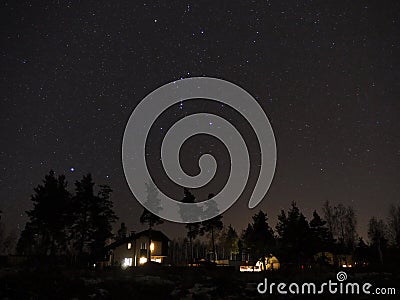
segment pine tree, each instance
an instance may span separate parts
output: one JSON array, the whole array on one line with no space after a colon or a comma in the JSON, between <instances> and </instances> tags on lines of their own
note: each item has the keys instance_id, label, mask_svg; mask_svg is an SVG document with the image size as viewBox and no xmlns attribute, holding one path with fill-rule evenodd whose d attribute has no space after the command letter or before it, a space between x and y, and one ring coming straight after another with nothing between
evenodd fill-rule
<instances>
[{"instance_id":1,"label":"pine tree","mask_svg":"<svg viewBox=\"0 0 400 300\"><path fill-rule=\"evenodd\" d=\"M189 223L185 224L185 226L187 230L187 236L189 240L190 260L193 260L194 256L193 249L193 241L199 234L200 228L200 224L201 223L198 222L194 223ZM197 211L196 208L192 208L188 209L186 207L180 206L180 213L183 220L191 220L195 219L199 217L199 215L196 216ZM184 197L182 201L184 203L195 203L196 199L194 195L192 194L188 188L184 188Z\"/></svg>"},{"instance_id":2,"label":"pine tree","mask_svg":"<svg viewBox=\"0 0 400 300\"><path fill-rule=\"evenodd\" d=\"M279 237L280 244L282 249L281 250L286 258L290 259L294 257L297 257L299 263L303 256L311 255L311 246L309 242L312 240L310 228L308 223L304 215L300 211L295 202L292 202L291 208L287 214L282 210L280 215L278 217L278 222L276 227Z\"/></svg>"},{"instance_id":3,"label":"pine tree","mask_svg":"<svg viewBox=\"0 0 400 300\"><path fill-rule=\"evenodd\" d=\"M150 231L154 226L164 223L163 222L165 221L162 219L157 215L152 212L159 212L161 209L161 202L159 198L158 197L158 191L156 187L153 183L146 183L146 187L147 197L145 204L146 207L150 207L151 211L146 208L144 208L144 210L140 218L140 222L147 225Z\"/></svg>"},{"instance_id":4,"label":"pine tree","mask_svg":"<svg viewBox=\"0 0 400 300\"><path fill-rule=\"evenodd\" d=\"M110 197L112 190L108 185L101 185L97 196L94 191L94 183L90 173L75 183L76 188L76 192L71 209L72 221L71 235L74 240L74 245L78 255L82 258L85 255L89 255L93 259L97 259L102 257L104 247L108 239L112 238L112 225L117 219L113 209L113 205Z\"/></svg>"},{"instance_id":5,"label":"pine tree","mask_svg":"<svg viewBox=\"0 0 400 300\"><path fill-rule=\"evenodd\" d=\"M252 224L248 224L247 228L244 232L243 237L244 243L249 252L253 259L261 260L263 264L264 270L266 270L266 263L265 265L266 258L273 250L275 246L275 240L272 228L269 226L267 214L260 210L259 212L255 214L252 218L253 220Z\"/></svg>"},{"instance_id":6,"label":"pine tree","mask_svg":"<svg viewBox=\"0 0 400 300\"><path fill-rule=\"evenodd\" d=\"M329 230L327 226L327 222L320 217L318 213L314 209L313 215L313 219L309 222L312 238L310 242L312 254L314 254L318 252L322 252L327 251L333 247L334 242L332 234Z\"/></svg>"},{"instance_id":7,"label":"pine tree","mask_svg":"<svg viewBox=\"0 0 400 300\"><path fill-rule=\"evenodd\" d=\"M34 193L31 197L33 204L33 209L26 212L29 219L18 243L18 251L21 253L28 253L46 255L53 255L65 253L67 241L66 234L68 227L68 208L71 196L67 189L67 183L63 174L56 177L54 171L50 171L41 184L34 188Z\"/></svg>"},{"instance_id":8,"label":"pine tree","mask_svg":"<svg viewBox=\"0 0 400 300\"><path fill-rule=\"evenodd\" d=\"M91 241L90 246L92 259L99 259L104 258L104 248L108 240L113 237L112 228L112 224L118 219L115 214L113 210L113 204L110 197L112 190L109 186L105 185L101 185L98 194L94 199L94 201L91 205L90 209L91 219L90 217L92 230L89 232L91 233L90 238Z\"/></svg>"},{"instance_id":9,"label":"pine tree","mask_svg":"<svg viewBox=\"0 0 400 300\"><path fill-rule=\"evenodd\" d=\"M206 232L211 234L211 241L213 257L213 261L217 260L216 259L216 256L215 239L214 235L216 231L220 231L223 228L222 215L218 215L214 217L205 221L201 222L200 235L204 235ZM204 213L206 215L213 215L215 211L219 210L217 209L217 203L213 200L214 194L209 194L208 196L208 200L209 200L206 205L206 209Z\"/></svg>"},{"instance_id":10,"label":"pine tree","mask_svg":"<svg viewBox=\"0 0 400 300\"><path fill-rule=\"evenodd\" d=\"M145 207L140 219L140 223L148 225L148 234L149 238L148 242L149 248L148 246L147 256L149 262L151 258L151 252L150 248L151 242L151 232L153 227L157 225L161 224L165 221L157 215L150 211ZM161 202L158 198L158 191L155 185L151 181L151 183L146 184L147 198L146 203L146 207L150 207L154 212L159 212L161 209Z\"/></svg>"},{"instance_id":11,"label":"pine tree","mask_svg":"<svg viewBox=\"0 0 400 300\"><path fill-rule=\"evenodd\" d=\"M118 240L125 238L126 238L127 234L127 228L124 222L122 222L120 226L120 228L117 233L117 236Z\"/></svg>"},{"instance_id":12,"label":"pine tree","mask_svg":"<svg viewBox=\"0 0 400 300\"><path fill-rule=\"evenodd\" d=\"M74 245L77 252L78 256L82 256L84 253L89 254L92 234L93 229L91 216L92 218L91 210L95 201L94 188L95 183L93 182L91 174L83 176L81 180L75 182L75 195L73 198L73 205L71 210L73 217L72 236L74 241Z\"/></svg>"}]
</instances>

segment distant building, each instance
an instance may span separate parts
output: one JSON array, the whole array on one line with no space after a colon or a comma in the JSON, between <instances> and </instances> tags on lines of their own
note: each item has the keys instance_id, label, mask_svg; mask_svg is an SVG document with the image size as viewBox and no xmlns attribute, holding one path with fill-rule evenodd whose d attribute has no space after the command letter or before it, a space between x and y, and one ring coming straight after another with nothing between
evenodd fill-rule
<instances>
[{"instance_id":1,"label":"distant building","mask_svg":"<svg viewBox=\"0 0 400 300\"><path fill-rule=\"evenodd\" d=\"M256 263L251 265L242 263L240 266L240 272L259 272L263 270L264 270L264 265L261 257ZM265 256L265 266L266 270L279 270L280 268L280 263L276 256L275 256L271 254Z\"/></svg>"},{"instance_id":2,"label":"distant building","mask_svg":"<svg viewBox=\"0 0 400 300\"><path fill-rule=\"evenodd\" d=\"M120 265L123 267L138 266L148 262L149 250L151 261L164 264L168 261L168 253L169 239L163 232L156 230L146 230L138 233L134 233L123 239L114 242L106 247L109 253L109 265Z\"/></svg>"},{"instance_id":3,"label":"distant building","mask_svg":"<svg viewBox=\"0 0 400 300\"><path fill-rule=\"evenodd\" d=\"M354 266L355 266L354 259L352 255L350 254L334 254L330 252L320 252L314 255L314 261L317 263L322 264L329 265L333 267L345 268L349 267L350 268Z\"/></svg>"}]
</instances>

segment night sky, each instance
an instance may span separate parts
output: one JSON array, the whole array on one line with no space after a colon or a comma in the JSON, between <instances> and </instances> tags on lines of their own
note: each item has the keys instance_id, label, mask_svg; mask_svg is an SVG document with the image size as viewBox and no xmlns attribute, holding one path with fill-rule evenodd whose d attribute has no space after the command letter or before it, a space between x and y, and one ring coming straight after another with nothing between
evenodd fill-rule
<instances>
[{"instance_id":1,"label":"night sky","mask_svg":"<svg viewBox=\"0 0 400 300\"><path fill-rule=\"evenodd\" d=\"M327 200L354 206L358 216L358 232L365 237L367 221L372 215L385 219L390 203L400 203L400 83L400 1L394 1L137 1L86 1L82 4L75 1L36 1L1 1L0 84L1 93L0 206L8 230L22 230L26 220L25 211L31 207L30 196L36 186L50 169L66 174L71 192L74 182L90 171L96 183L112 185L115 213L128 225L130 230L142 230L139 220L142 208L130 192L123 173L121 159L121 142L126 123L135 106L150 92L168 82L194 76L216 77L230 81L249 91L259 102L267 114L275 133L278 155L276 174L269 192L262 203L254 210L247 209L248 197L257 174L252 173L250 184L238 202L223 215L225 224L231 224L240 232L259 208L268 212L271 225L275 225L277 214L295 200L307 217ZM209 193L216 193L224 185L224 171L229 170L226 149L216 140L198 136L185 144L181 152L183 164L188 172L195 172L199 155L211 147L222 167L210 189L194 191L199 198ZM150 152L155 156L165 130L178 119L194 111L215 110L214 104L193 100L169 109L152 130L149 143ZM245 138L255 139L235 111L221 107L217 110L243 129ZM185 234L183 225L166 222L161 227L169 237ZM155 157L153 167L155 177L162 176ZM174 187L177 194L183 189Z\"/></svg>"}]
</instances>

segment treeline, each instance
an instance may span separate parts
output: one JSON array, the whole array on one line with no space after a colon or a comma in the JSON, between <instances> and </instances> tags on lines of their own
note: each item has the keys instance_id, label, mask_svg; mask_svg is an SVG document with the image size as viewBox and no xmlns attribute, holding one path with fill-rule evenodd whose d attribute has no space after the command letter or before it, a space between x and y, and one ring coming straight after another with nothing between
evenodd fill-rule
<instances>
[{"instance_id":1,"label":"treeline","mask_svg":"<svg viewBox=\"0 0 400 300\"><path fill-rule=\"evenodd\" d=\"M313 261L316 253L327 252L342 254L349 254L364 261L369 260L382 264L400 250L400 205L392 205L386 220L382 220L372 217L368 223L368 244L357 233L357 216L352 206L336 205L326 202L321 209L321 216L315 209L309 221L294 201L288 210L279 212L277 225L273 228L269 225L267 213L262 211L257 212L244 230L238 233L231 225L224 227L222 214L206 221L186 224L187 237L173 240L170 246L170 261L174 264L184 264L203 258L213 261L220 259L249 260L254 262L273 253L282 262L301 264ZM74 191L70 192L64 175L56 176L52 170L37 187L31 197L33 208L27 212L28 220L19 238L16 248L17 254L29 256L52 257L65 257L74 263L104 260L107 254L103 248L114 238L113 225L117 220L110 197L112 190L108 185L95 186L90 173L74 183ZM147 184L147 205L153 211L158 211L161 207L157 188L152 184ZM151 231L153 227L163 223L163 220L146 209L144 209L139 221ZM196 197L185 187L182 203L196 203ZM0 229L0 243L10 248L12 243L12 235L7 236ZM116 239L125 237L128 230L123 222L117 233ZM215 210L216 201L209 201L207 210ZM214 195L210 194L208 198L212 199Z\"/></svg>"},{"instance_id":2,"label":"treeline","mask_svg":"<svg viewBox=\"0 0 400 300\"><path fill-rule=\"evenodd\" d=\"M296 203L292 202L291 206L287 211L282 210L278 216L278 221L274 229L269 225L267 213L262 211L257 212L245 230L238 234L232 226L223 226L222 215L203 222L185 225L187 230L186 238L175 239L171 245L171 261L176 264L182 264L205 257L211 260L222 259L231 259L256 261L271 254L276 255L281 262L296 264L305 264L315 262L317 253L329 252L333 254L351 254L354 260L384 264L385 253L389 258L400 249L400 206L391 206L387 221L379 220L374 217L369 221L368 232L369 243L368 244L357 234L357 216L353 207L341 204L333 205L326 201L321 209L322 217L315 209L310 220L302 213ZM195 197L185 188L183 202L195 202ZM207 239L197 239L203 235L207 235Z\"/></svg>"},{"instance_id":3,"label":"treeline","mask_svg":"<svg viewBox=\"0 0 400 300\"><path fill-rule=\"evenodd\" d=\"M33 208L27 212L28 220L16 246L16 252L21 255L48 257L65 257L76 263L100 260L105 256L104 247L109 239L113 237L112 228L113 223L117 220L110 197L112 190L108 185L101 185L96 188L92 178L90 174L86 175L80 180L75 182L73 194L67 189L68 185L64 175L56 176L52 170L44 179L43 183L34 188L34 193L31 197Z\"/></svg>"}]
</instances>

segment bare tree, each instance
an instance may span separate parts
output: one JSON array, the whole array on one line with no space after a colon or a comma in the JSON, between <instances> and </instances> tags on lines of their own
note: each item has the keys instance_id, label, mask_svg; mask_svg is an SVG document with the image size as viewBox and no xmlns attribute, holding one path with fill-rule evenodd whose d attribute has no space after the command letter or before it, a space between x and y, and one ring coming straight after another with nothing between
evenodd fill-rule
<instances>
[{"instance_id":1,"label":"bare tree","mask_svg":"<svg viewBox=\"0 0 400 300\"><path fill-rule=\"evenodd\" d=\"M391 205L390 208L389 213L388 224L388 228L390 241L392 245L398 248L400 248L400 205Z\"/></svg>"},{"instance_id":2,"label":"bare tree","mask_svg":"<svg viewBox=\"0 0 400 300\"><path fill-rule=\"evenodd\" d=\"M328 228L330 232L332 232L335 236L336 227L335 220L335 216L333 208L327 200L324 204L322 209L324 214L324 218L327 223Z\"/></svg>"},{"instance_id":3,"label":"bare tree","mask_svg":"<svg viewBox=\"0 0 400 300\"><path fill-rule=\"evenodd\" d=\"M337 239L342 246L348 250L354 249L357 236L356 228L357 222L356 214L353 207L349 206L345 207L343 204L339 204L336 206L332 206L327 200L323 206L324 217L327 222L327 226L332 233L335 239Z\"/></svg>"},{"instance_id":4,"label":"bare tree","mask_svg":"<svg viewBox=\"0 0 400 300\"><path fill-rule=\"evenodd\" d=\"M372 246L376 248L378 253L378 257L381 264L383 264L383 254L382 249L385 248L387 241L385 232L386 234L387 229L385 223L381 220L379 220L374 217L372 217L369 222L368 235L369 238Z\"/></svg>"},{"instance_id":5,"label":"bare tree","mask_svg":"<svg viewBox=\"0 0 400 300\"><path fill-rule=\"evenodd\" d=\"M357 238L357 234L356 230L357 222L356 214L354 208L350 206L348 206L345 211L345 215L343 216L344 220L344 229L345 227L344 233L345 231L344 242L346 247L351 250L354 250Z\"/></svg>"}]
</instances>

